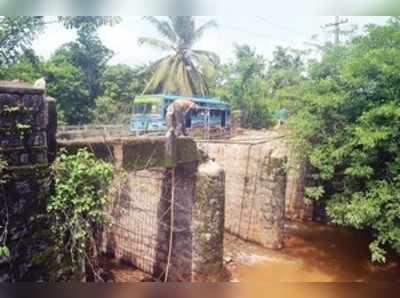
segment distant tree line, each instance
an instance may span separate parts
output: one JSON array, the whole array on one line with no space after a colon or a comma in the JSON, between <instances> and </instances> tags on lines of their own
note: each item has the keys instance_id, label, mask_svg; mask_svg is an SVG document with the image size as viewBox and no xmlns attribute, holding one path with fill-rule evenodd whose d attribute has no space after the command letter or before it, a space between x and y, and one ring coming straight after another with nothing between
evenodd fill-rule
<instances>
[{"instance_id":1,"label":"distant tree line","mask_svg":"<svg viewBox=\"0 0 400 298\"><path fill-rule=\"evenodd\" d=\"M0 27L5 28L0 35L0 79L18 79L32 83L44 74L52 74L54 79L49 85L47 94L57 99L59 121L66 124L105 123L128 123L132 106L135 96L143 93L150 94L160 93L193 96L218 96L231 103L233 108L243 110L245 126L255 128L269 127L273 121L271 111L279 101L270 102L279 93L301 80L301 73L304 69L303 52L282 48L276 49L273 59L269 62L248 45L238 45L234 48L235 60L227 64L221 64L218 56L210 51L193 49L193 45L201 38L206 36L208 30L218 25L212 20L198 26L195 17L177 17L163 18L145 17L145 20L154 25L164 39L160 40L152 37L143 37L138 40L139 44L156 47L171 53L162 59L146 65L110 65L109 61L115 54L104 45L98 36L97 31L101 26L113 26L122 20L114 17L58 17L57 21L63 24L65 28L77 31L77 40L61 45L47 61L38 55L31 48L31 41L44 31L46 20L42 17L4 17L0 21Z\"/></svg>"}]
</instances>

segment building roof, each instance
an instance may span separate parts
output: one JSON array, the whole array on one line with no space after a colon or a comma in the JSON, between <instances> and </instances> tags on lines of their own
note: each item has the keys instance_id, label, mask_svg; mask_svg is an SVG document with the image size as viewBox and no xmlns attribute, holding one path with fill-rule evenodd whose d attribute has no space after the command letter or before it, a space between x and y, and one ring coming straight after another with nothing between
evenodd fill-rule
<instances>
[{"instance_id":1,"label":"building roof","mask_svg":"<svg viewBox=\"0 0 400 298\"><path fill-rule=\"evenodd\" d=\"M196 97L198 96L192 97L186 96L166 95L159 94L157 95L147 95L136 97L141 99L148 98L152 98L157 97L164 98L168 100L187 99L188 99L192 100L198 104L202 105L202 104L206 105L210 105L215 107L217 106L221 108L229 108L229 104L220 100L219 98L215 97L208 97L210 98L204 97Z\"/></svg>"}]
</instances>

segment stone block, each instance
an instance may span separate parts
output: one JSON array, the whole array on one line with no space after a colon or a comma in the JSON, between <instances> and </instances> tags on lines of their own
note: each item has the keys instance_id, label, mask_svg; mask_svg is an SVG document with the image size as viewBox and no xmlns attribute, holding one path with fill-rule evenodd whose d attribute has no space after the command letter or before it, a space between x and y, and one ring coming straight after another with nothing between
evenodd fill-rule
<instances>
[{"instance_id":1,"label":"stone block","mask_svg":"<svg viewBox=\"0 0 400 298\"><path fill-rule=\"evenodd\" d=\"M0 261L0 281L42 281L46 279L47 271L44 264L33 264L34 256L45 247L49 239L48 234L49 228L46 222L38 215L46 214L47 200L50 195L51 174L47 156L47 146L48 134L46 130L47 121L43 95L43 90L36 89L22 84L0 81L0 155L6 160L8 164L4 174L7 178L7 183L3 185L4 191L2 199L6 199L8 210L8 232L7 245L11 252L11 259ZM0 217L0 235L3 222Z\"/></svg>"},{"instance_id":2,"label":"stone block","mask_svg":"<svg viewBox=\"0 0 400 298\"><path fill-rule=\"evenodd\" d=\"M48 164L47 151L47 147L27 147L23 146L25 147L20 147L0 150L3 160L5 160L10 167L17 166L25 166L41 164Z\"/></svg>"}]
</instances>

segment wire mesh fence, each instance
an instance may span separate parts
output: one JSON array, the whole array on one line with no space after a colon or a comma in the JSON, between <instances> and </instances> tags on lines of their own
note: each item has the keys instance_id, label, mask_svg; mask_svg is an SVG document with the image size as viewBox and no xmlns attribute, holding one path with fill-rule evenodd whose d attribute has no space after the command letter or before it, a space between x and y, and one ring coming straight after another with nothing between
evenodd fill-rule
<instances>
[{"instance_id":1,"label":"wire mesh fence","mask_svg":"<svg viewBox=\"0 0 400 298\"><path fill-rule=\"evenodd\" d=\"M214 141L204 142L200 145L211 157L219 162L226 172L226 192L225 225L226 230L245 239L260 243L267 247L278 248L282 245L285 199L286 175L284 170L285 154L276 154L279 140L269 140L267 141L232 141L224 142Z\"/></svg>"}]
</instances>

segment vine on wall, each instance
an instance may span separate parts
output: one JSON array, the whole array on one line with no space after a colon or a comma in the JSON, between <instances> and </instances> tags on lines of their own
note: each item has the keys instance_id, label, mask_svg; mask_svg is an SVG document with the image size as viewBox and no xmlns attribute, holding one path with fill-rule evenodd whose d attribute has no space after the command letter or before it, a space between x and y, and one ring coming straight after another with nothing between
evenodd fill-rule
<instances>
[{"instance_id":1,"label":"vine on wall","mask_svg":"<svg viewBox=\"0 0 400 298\"><path fill-rule=\"evenodd\" d=\"M61 154L56 160L53 167L55 178L55 192L48 203L48 211L51 222L51 231L54 238L54 246L51 251L57 256L56 266L52 269L52 280L85 280L89 275L95 280L101 280L98 262L98 237L102 227L107 224L105 210L108 199L108 191L113 175L113 166L106 162L96 159L94 155L81 148L76 155Z\"/></svg>"}]
</instances>

